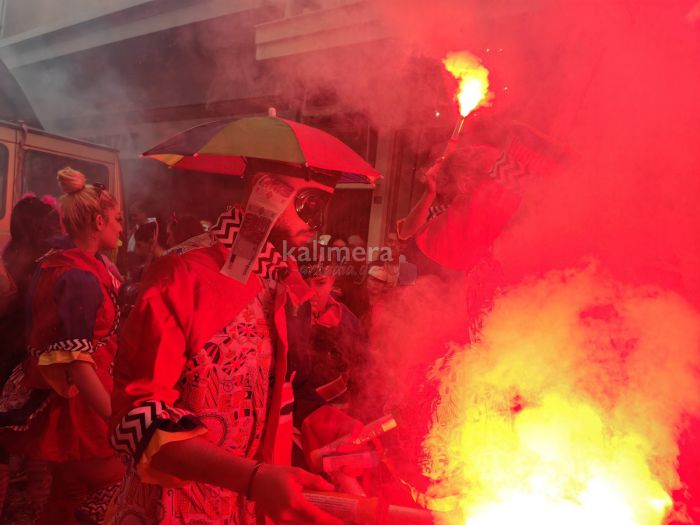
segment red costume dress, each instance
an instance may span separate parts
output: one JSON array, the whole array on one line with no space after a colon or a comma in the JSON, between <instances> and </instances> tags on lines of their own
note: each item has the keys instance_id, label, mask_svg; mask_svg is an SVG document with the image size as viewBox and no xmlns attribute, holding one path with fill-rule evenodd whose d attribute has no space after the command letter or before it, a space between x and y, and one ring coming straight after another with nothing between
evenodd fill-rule
<instances>
[{"instance_id":1,"label":"red costume dress","mask_svg":"<svg viewBox=\"0 0 700 525\"><path fill-rule=\"evenodd\" d=\"M15 431L6 436L5 442L10 450L22 453L34 458L54 462L112 457L114 453L108 445L108 424L91 408L88 402L67 379L65 364L80 360L92 363L101 382L109 392L112 388L110 371L116 350L116 336L119 314L116 298L118 282L110 273L99 255L89 255L76 247L49 253L41 263L38 273L34 276L30 289L32 299L29 323L29 357L13 373L4 389L0 407L9 428Z\"/></svg>"},{"instance_id":2,"label":"red costume dress","mask_svg":"<svg viewBox=\"0 0 700 525\"><path fill-rule=\"evenodd\" d=\"M187 483L152 468L151 459L164 444L201 435L236 455L287 464L291 450L291 388L287 382L287 318L310 293L300 275L285 264L269 243L258 258L257 268L244 285L219 272L240 226L241 212L235 208L220 217L209 238L204 236L182 253L166 256L155 262L142 283L142 293L127 322L115 369L113 446L128 457L128 474L113 504L111 523L173 524L200 523L244 524L256 522L254 506L242 496L227 490L202 483Z\"/></svg>"}]
</instances>

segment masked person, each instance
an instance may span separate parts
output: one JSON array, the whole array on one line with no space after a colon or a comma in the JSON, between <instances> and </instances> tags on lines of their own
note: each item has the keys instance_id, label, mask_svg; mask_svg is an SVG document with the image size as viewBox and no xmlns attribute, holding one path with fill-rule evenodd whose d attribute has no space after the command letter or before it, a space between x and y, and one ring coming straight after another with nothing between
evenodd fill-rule
<instances>
[{"instance_id":1,"label":"masked person","mask_svg":"<svg viewBox=\"0 0 700 525\"><path fill-rule=\"evenodd\" d=\"M288 356L309 338L297 332L299 307L312 295L290 258L285 260L278 249L307 243L321 223L336 177L273 163L249 160L246 175L248 194L244 207L233 207L221 215L209 235L194 238L153 263L142 282L142 292L124 328L124 335L115 366L113 446L128 456L128 472L114 503L109 522L122 523L133 520L146 524L203 523L251 524L268 517L277 523L341 524L306 500L301 491L333 489L322 478L289 466L291 451L292 371L288 367ZM341 419L336 426L339 434L348 432Z\"/></svg>"},{"instance_id":2,"label":"masked person","mask_svg":"<svg viewBox=\"0 0 700 525\"><path fill-rule=\"evenodd\" d=\"M101 186L86 184L84 174L66 167L58 173L58 181L64 193L61 199L61 215L72 246L51 251L41 260L29 286L28 340L29 356L12 374L4 388L0 404L5 432L2 437L11 451L35 459L49 462L53 478L52 489L40 523L76 523L75 513L86 497L106 493L123 477L123 467L109 445L107 420L110 415L111 367L116 351L116 336L119 314L116 299L118 282L108 269L99 251L113 249L117 246L122 229L122 219L117 200Z\"/></svg>"}]
</instances>

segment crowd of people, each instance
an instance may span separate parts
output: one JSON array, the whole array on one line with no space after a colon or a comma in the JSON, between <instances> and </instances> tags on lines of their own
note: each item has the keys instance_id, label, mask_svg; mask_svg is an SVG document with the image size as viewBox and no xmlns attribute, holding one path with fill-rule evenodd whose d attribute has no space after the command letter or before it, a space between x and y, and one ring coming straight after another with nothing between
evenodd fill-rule
<instances>
[{"instance_id":1,"label":"crowd of people","mask_svg":"<svg viewBox=\"0 0 700 525\"><path fill-rule=\"evenodd\" d=\"M129 207L130 230L125 231L119 203L104 187L88 182L82 173L66 167L56 175L63 194L59 203L29 194L12 209L12 238L4 252L0 269L2 393L0 397L0 498L5 499L12 472L22 471L37 523L260 523L263 515L277 523L341 524L339 520L309 502L303 491L333 491L333 478L323 476L310 454L326 444L355 431L384 412L379 402L368 408L362 382L372 366L372 316L405 279L405 259L399 252L417 253L433 220L487 179L491 152L467 149L427 172L426 194L411 213L386 235L389 257L379 260L346 256L299 262L280 255L281 241L307 246L368 248L360 236L323 235L323 225L303 211L324 205L334 190L335 179L304 170L251 169L246 173L247 199L225 211L213 226L191 216L173 214L167 223L152 216L141 202ZM268 231L261 233L247 204L252 195L287 195L284 208L273 213ZM120 269L106 255L119 247L124 239ZM256 251L241 256L240 244L255 245L250 235L261 241ZM428 248L422 250L433 262L442 263ZM248 260L247 273L240 274L244 258Z\"/></svg>"}]
</instances>

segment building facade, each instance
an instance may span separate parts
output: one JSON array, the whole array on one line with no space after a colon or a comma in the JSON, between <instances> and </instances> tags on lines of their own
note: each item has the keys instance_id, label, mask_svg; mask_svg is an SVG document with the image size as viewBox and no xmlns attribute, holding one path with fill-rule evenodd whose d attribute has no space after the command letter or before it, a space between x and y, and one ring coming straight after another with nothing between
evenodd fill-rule
<instances>
[{"instance_id":1,"label":"building facade","mask_svg":"<svg viewBox=\"0 0 700 525\"><path fill-rule=\"evenodd\" d=\"M222 196L238 190L238 180L167 170L154 161L139 159L139 153L165 138L194 125L218 118L265 114L269 107L275 107L279 115L320 127L340 137L377 168L385 176L375 189L354 185L340 188L338 200L344 219L333 226L338 234L360 233L372 246L381 244L396 218L406 213L420 192L416 174L429 155L431 144L443 138L446 123L427 121L425 116L434 117L436 107L448 103L437 74L433 107L368 96L364 82L385 66L379 57L391 52L392 36L368 1L351 0L81 0L0 0L0 57L25 92L39 120L47 130L119 148L128 200L156 200L161 212L192 206L196 211L223 206ZM411 74L423 67L415 64L404 80L425 90L425 77ZM382 108L390 106L416 113L416 117L394 119ZM206 198L193 203L191 187L194 175ZM390 88L374 92L391 93Z\"/></svg>"}]
</instances>

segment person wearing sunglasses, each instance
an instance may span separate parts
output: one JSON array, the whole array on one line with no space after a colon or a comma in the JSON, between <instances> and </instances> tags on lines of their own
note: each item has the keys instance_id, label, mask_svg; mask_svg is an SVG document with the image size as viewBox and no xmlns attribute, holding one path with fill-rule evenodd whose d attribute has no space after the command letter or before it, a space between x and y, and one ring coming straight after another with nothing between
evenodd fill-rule
<instances>
[{"instance_id":1,"label":"person wearing sunglasses","mask_svg":"<svg viewBox=\"0 0 700 525\"><path fill-rule=\"evenodd\" d=\"M109 445L107 420L110 416L111 366L116 352L119 311L116 300L118 281L110 272L99 252L116 248L122 231L122 220L118 201L101 185L87 184L83 174L69 167L58 172L59 184L64 193L60 201L62 220L70 240L68 247L49 251L41 260L29 284L28 341L29 357L12 373L3 390L0 405L6 429L2 435L10 451L50 463L53 480L49 497L39 523L75 523L75 513L87 498L111 489L123 477L123 467ZM12 410L22 406L21 414Z\"/></svg>"},{"instance_id":2,"label":"person wearing sunglasses","mask_svg":"<svg viewBox=\"0 0 700 525\"><path fill-rule=\"evenodd\" d=\"M270 239L274 243L279 244L283 240L293 246L303 246L321 230L324 224L325 216L332 194L327 186L317 181L291 177L286 177L285 182L295 192L291 204L285 208L277 220Z\"/></svg>"},{"instance_id":3,"label":"person wearing sunglasses","mask_svg":"<svg viewBox=\"0 0 700 525\"><path fill-rule=\"evenodd\" d=\"M338 525L342 522L315 507L302 495L304 490L333 490L323 478L290 466L291 453L294 357L308 346L310 324L298 323L300 309L311 310L308 301L312 295L292 259L284 256L283 245L302 246L320 229L338 175L321 173L277 163L249 160L245 183L248 190L243 202L225 211L208 233L184 242L153 263L141 282L141 293L125 325L119 353L115 362L115 387L113 395L112 445L127 458L127 475L113 502L107 523L120 523L130 520L144 524L205 522L249 525L266 516L276 523ZM339 435L349 432L358 422L330 409L317 417L334 418Z\"/></svg>"}]
</instances>

